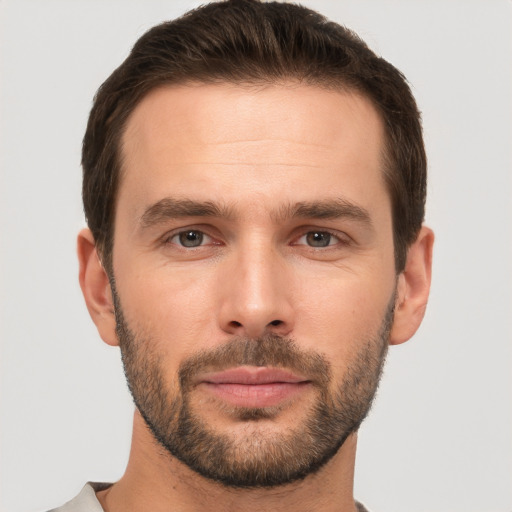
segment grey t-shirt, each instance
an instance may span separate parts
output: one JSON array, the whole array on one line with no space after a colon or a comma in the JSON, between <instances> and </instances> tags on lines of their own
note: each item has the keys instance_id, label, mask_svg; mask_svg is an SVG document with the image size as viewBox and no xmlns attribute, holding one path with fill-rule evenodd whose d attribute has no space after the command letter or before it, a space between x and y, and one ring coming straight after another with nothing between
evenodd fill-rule
<instances>
[{"instance_id":1,"label":"grey t-shirt","mask_svg":"<svg viewBox=\"0 0 512 512\"><path fill-rule=\"evenodd\" d=\"M96 496L96 492L103 490L111 486L113 484L107 483L88 482L77 496L65 504L47 512L104 512Z\"/></svg>"},{"instance_id":2,"label":"grey t-shirt","mask_svg":"<svg viewBox=\"0 0 512 512\"><path fill-rule=\"evenodd\" d=\"M104 512L96 496L96 492L103 490L112 485L108 483L102 483L88 482L83 488L79 494L73 499L62 506L48 511L49 512ZM356 501L358 512L369 512L363 505Z\"/></svg>"}]
</instances>

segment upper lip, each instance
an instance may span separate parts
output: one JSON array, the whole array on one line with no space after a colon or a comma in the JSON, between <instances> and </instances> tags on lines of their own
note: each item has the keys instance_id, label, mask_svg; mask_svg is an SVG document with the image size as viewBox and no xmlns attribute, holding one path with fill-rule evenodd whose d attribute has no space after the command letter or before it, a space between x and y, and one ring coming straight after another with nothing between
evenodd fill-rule
<instances>
[{"instance_id":1,"label":"upper lip","mask_svg":"<svg viewBox=\"0 0 512 512\"><path fill-rule=\"evenodd\" d=\"M199 381L202 382L216 384L231 384L254 385L260 385L274 383L293 383L308 382L308 379L284 369L268 367L241 366L241 367L232 368L218 372L209 372L201 375Z\"/></svg>"}]
</instances>

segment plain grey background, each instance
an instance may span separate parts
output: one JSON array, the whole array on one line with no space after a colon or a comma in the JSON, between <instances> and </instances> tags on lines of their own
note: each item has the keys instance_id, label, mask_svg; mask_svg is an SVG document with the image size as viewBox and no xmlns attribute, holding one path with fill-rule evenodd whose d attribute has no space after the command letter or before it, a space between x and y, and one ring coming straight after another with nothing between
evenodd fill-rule
<instances>
[{"instance_id":1,"label":"plain grey background","mask_svg":"<svg viewBox=\"0 0 512 512\"><path fill-rule=\"evenodd\" d=\"M427 222L437 234L431 301L423 326L411 341L391 350L377 403L360 433L356 478L356 496L375 512L492 512L512 510L512 319L512 151L512 3L507 0L363 0L355 1L311 0L302 2L357 31L375 51L393 63L407 75L423 113L430 172ZM0 165L0 294L1 378L0 511L29 512L58 506L76 494L87 480L111 481L121 477L129 450L132 408L117 350L102 344L89 318L78 287L75 234L84 224L80 199L80 146L94 91L127 54L135 40L153 24L173 18L201 2L141 0L0 0Z\"/></svg>"}]
</instances>

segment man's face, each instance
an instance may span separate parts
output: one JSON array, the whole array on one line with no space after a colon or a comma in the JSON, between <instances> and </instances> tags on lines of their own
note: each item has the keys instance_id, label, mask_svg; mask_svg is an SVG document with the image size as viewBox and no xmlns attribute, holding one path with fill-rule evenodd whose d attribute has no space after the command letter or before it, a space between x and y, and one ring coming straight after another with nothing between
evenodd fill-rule
<instances>
[{"instance_id":1,"label":"man's face","mask_svg":"<svg viewBox=\"0 0 512 512\"><path fill-rule=\"evenodd\" d=\"M371 103L358 95L296 85L245 88L225 84L170 87L153 91L139 104L129 120L122 144L123 168L117 202L113 262L118 333L129 384L138 407L156 437L177 458L205 476L236 486L278 485L300 478L324 464L363 420L377 386L392 321L396 283L390 202L382 174L383 127Z\"/></svg>"}]
</instances>

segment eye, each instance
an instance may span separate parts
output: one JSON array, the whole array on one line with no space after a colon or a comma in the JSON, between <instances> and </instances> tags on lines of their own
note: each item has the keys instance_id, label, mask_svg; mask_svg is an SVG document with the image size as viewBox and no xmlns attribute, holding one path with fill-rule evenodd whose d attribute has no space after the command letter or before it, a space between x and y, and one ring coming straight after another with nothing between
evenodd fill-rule
<instances>
[{"instance_id":1,"label":"eye","mask_svg":"<svg viewBox=\"0 0 512 512\"><path fill-rule=\"evenodd\" d=\"M307 245L314 248L322 248L334 245L340 243L340 238L327 231L310 231L305 234L298 239L297 244L303 245L301 244Z\"/></svg>"},{"instance_id":2,"label":"eye","mask_svg":"<svg viewBox=\"0 0 512 512\"><path fill-rule=\"evenodd\" d=\"M169 238L168 242L187 248L193 248L201 246L206 243L210 243L212 239L207 235L201 231L189 229L178 233Z\"/></svg>"}]
</instances>

